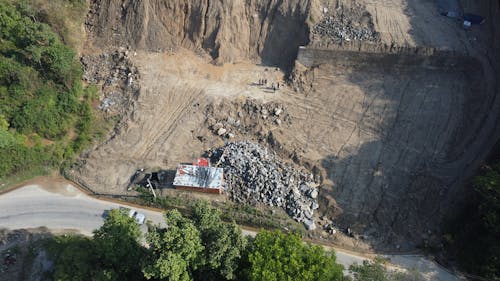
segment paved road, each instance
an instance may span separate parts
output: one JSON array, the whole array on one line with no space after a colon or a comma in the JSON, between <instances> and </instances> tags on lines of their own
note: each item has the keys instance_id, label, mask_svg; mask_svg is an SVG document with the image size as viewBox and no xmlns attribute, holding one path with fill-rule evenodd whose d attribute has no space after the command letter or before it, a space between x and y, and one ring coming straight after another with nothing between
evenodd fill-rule
<instances>
[{"instance_id":1,"label":"paved road","mask_svg":"<svg viewBox=\"0 0 500 281\"><path fill-rule=\"evenodd\" d=\"M75 230L86 235L91 235L93 230L99 228L103 223L102 215L104 211L126 205L96 199L88 196L70 184L58 183L50 186L28 185L0 196L0 226L11 229L34 228L43 226L55 230ZM431 280L454 281L459 279L425 258L421 256L411 256L400 255L396 256L387 256L393 265L409 269L416 269L424 274ZM347 268L355 262L360 263L367 258L363 255L334 248L337 256L337 262ZM155 224L165 225L162 213L141 208L133 208L145 214L147 218ZM256 232L243 229L243 234L255 236ZM144 225L142 230L146 230Z\"/></svg>"},{"instance_id":2,"label":"paved road","mask_svg":"<svg viewBox=\"0 0 500 281\"><path fill-rule=\"evenodd\" d=\"M95 199L86 195L76 188L68 184L67 185L48 188L35 185L26 186L0 196L0 227L5 227L10 229L33 228L44 226L50 229L67 229L76 230L85 235L91 235L92 231L100 227L103 223L102 215L104 211L126 205ZM161 213L148 210L141 209L148 219L155 223L165 224Z\"/></svg>"}]
</instances>

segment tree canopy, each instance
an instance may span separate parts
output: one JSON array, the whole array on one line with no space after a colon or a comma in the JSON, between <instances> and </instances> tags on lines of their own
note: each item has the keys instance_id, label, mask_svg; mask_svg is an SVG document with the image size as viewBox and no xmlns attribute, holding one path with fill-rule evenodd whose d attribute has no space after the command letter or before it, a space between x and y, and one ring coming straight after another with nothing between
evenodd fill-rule
<instances>
[{"instance_id":1,"label":"tree canopy","mask_svg":"<svg viewBox=\"0 0 500 281\"><path fill-rule=\"evenodd\" d=\"M54 280L63 281L72 281L105 280L110 281L135 280L139 280L143 279L141 270L142 262L145 257L146 249L141 246L139 242L141 235L140 230L134 219L128 217L117 210L111 210L108 217L105 218L103 226L94 232L94 239L72 235L56 237L49 246L49 250L55 262Z\"/></svg>"},{"instance_id":2,"label":"tree canopy","mask_svg":"<svg viewBox=\"0 0 500 281\"><path fill-rule=\"evenodd\" d=\"M205 280L233 280L236 278L240 259L242 256L247 242L242 236L240 228L234 223L229 224L222 221L220 210L210 207L208 203L201 201L194 206L192 219L194 223L200 231L200 236L204 249L199 258L200 265L196 272L196 276Z\"/></svg>"},{"instance_id":3,"label":"tree canopy","mask_svg":"<svg viewBox=\"0 0 500 281\"><path fill-rule=\"evenodd\" d=\"M165 215L166 228L151 225L145 240L147 246L141 245L141 232L135 221L117 210L112 210L101 228L95 231L93 239L75 236L57 237L52 243L50 252L55 262L54 280L135 280L166 280L170 281L205 280L343 280L342 266L338 265L333 252L325 252L322 247L304 244L297 235L265 231L261 231L254 240L248 240L242 237L241 230L233 223L222 222L220 212L205 202L196 205L192 210L192 215L189 219L176 210L167 211Z\"/></svg>"},{"instance_id":4,"label":"tree canopy","mask_svg":"<svg viewBox=\"0 0 500 281\"><path fill-rule=\"evenodd\" d=\"M493 280L500 280L500 245L499 241L500 233L500 164L485 167L482 173L475 177L473 181L474 192L476 197L476 202L471 209L466 222L461 222L462 227L458 228L457 233L463 235L462 239L456 243L455 247L459 249L458 258L461 265L469 272ZM466 229L462 226L467 223Z\"/></svg>"},{"instance_id":5,"label":"tree canopy","mask_svg":"<svg viewBox=\"0 0 500 281\"><path fill-rule=\"evenodd\" d=\"M0 157L2 161L0 172L0 178L11 174L29 170L39 166L52 166L58 163L65 157L73 155L69 151L75 151L72 143L63 139L73 128L78 137L74 140L87 139L89 126L82 126L82 123L91 123L92 116L88 102L80 100L83 91L81 82L82 68L73 50L64 44L50 26L35 20L35 12L26 1L16 1L15 5L7 1L0 1Z\"/></svg>"},{"instance_id":6,"label":"tree canopy","mask_svg":"<svg viewBox=\"0 0 500 281\"><path fill-rule=\"evenodd\" d=\"M173 210L166 213L165 219L168 226L166 230L157 228L148 234L147 239L150 249L150 257L143 271L146 279L180 281L191 280L192 271L198 268L197 258L204 248L201 242L199 231L189 219L184 218L177 210Z\"/></svg>"},{"instance_id":7,"label":"tree canopy","mask_svg":"<svg viewBox=\"0 0 500 281\"><path fill-rule=\"evenodd\" d=\"M343 280L343 267L336 263L336 258L334 254L325 252L322 247L313 245L304 244L298 236L293 234L285 234L278 231L272 232L266 231L262 231L256 236L248 256L248 264L249 262L248 274L249 280L277 281L296 280L323 280L327 281L338 280Z\"/></svg>"}]
</instances>

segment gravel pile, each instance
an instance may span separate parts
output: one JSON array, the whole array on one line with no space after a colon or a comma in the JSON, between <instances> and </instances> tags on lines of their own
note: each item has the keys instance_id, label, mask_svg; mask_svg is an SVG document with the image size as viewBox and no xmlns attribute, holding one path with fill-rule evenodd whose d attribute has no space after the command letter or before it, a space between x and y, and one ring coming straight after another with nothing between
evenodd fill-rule
<instances>
[{"instance_id":1,"label":"gravel pile","mask_svg":"<svg viewBox=\"0 0 500 281\"><path fill-rule=\"evenodd\" d=\"M238 203L254 204L261 203L274 207L284 208L289 215L298 222L303 222L308 230L312 230L316 228L313 215L315 210L319 207L317 202L318 192L318 184L314 182L314 176L305 170L301 171L277 159L274 154L258 144L245 141L240 142L231 142L222 147L211 152L211 159L219 166L224 168L225 190L232 200Z\"/></svg>"},{"instance_id":2,"label":"gravel pile","mask_svg":"<svg viewBox=\"0 0 500 281\"><path fill-rule=\"evenodd\" d=\"M366 12L360 7L350 9L342 8L336 9L334 13L330 13L328 9L325 8L322 20L313 27L313 33L319 37L335 43L339 43L343 41L379 41L379 33L375 31L370 14Z\"/></svg>"}]
</instances>

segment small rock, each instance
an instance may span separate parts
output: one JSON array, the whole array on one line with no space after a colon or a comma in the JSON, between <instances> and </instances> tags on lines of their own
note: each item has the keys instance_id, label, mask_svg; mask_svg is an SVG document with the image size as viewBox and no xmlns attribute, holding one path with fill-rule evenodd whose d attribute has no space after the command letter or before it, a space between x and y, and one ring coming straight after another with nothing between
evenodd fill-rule
<instances>
[{"instance_id":1,"label":"small rock","mask_svg":"<svg viewBox=\"0 0 500 281\"><path fill-rule=\"evenodd\" d=\"M218 122L214 124L213 127L214 131L218 131L219 129L223 128L223 124L219 122Z\"/></svg>"},{"instance_id":2,"label":"small rock","mask_svg":"<svg viewBox=\"0 0 500 281\"><path fill-rule=\"evenodd\" d=\"M218 135L220 136L224 135L227 131L225 128L219 128L217 132Z\"/></svg>"},{"instance_id":3,"label":"small rock","mask_svg":"<svg viewBox=\"0 0 500 281\"><path fill-rule=\"evenodd\" d=\"M228 135L227 135L229 139L230 137L230 139L235 137L236 136L232 133L228 133Z\"/></svg>"},{"instance_id":4,"label":"small rock","mask_svg":"<svg viewBox=\"0 0 500 281\"><path fill-rule=\"evenodd\" d=\"M310 220L306 219L305 221L304 219L304 224L306 228L306 229L311 231L316 229L316 226L313 220Z\"/></svg>"},{"instance_id":5,"label":"small rock","mask_svg":"<svg viewBox=\"0 0 500 281\"><path fill-rule=\"evenodd\" d=\"M234 125L236 121L235 120L235 119L229 116L228 118L227 116L227 124L232 125Z\"/></svg>"},{"instance_id":6,"label":"small rock","mask_svg":"<svg viewBox=\"0 0 500 281\"><path fill-rule=\"evenodd\" d=\"M311 192L309 196L313 199L316 199L318 195L318 191L315 189L312 191Z\"/></svg>"},{"instance_id":7,"label":"small rock","mask_svg":"<svg viewBox=\"0 0 500 281\"><path fill-rule=\"evenodd\" d=\"M312 212L311 212L308 210L307 209L304 213L305 217L311 220L313 216Z\"/></svg>"},{"instance_id":8,"label":"small rock","mask_svg":"<svg viewBox=\"0 0 500 281\"><path fill-rule=\"evenodd\" d=\"M277 117L278 116L282 113L282 109L278 108L276 108L274 109L274 113Z\"/></svg>"},{"instance_id":9,"label":"small rock","mask_svg":"<svg viewBox=\"0 0 500 281\"><path fill-rule=\"evenodd\" d=\"M279 126L280 126L282 122L281 121L279 118L275 120L276 124Z\"/></svg>"},{"instance_id":10,"label":"small rock","mask_svg":"<svg viewBox=\"0 0 500 281\"><path fill-rule=\"evenodd\" d=\"M315 210L319 208L319 204L315 202L311 203L310 209L311 208L313 210Z\"/></svg>"}]
</instances>

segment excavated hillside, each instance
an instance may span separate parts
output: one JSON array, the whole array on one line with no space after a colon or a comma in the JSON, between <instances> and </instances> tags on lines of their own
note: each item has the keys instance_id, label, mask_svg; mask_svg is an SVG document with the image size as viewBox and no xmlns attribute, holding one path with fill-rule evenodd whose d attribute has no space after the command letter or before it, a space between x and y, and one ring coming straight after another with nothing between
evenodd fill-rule
<instances>
[{"instance_id":1,"label":"excavated hillside","mask_svg":"<svg viewBox=\"0 0 500 281\"><path fill-rule=\"evenodd\" d=\"M339 241L333 230L342 231L348 228L373 246L385 249L410 249L434 238L444 218L458 210L468 194L465 185L499 138L500 89L498 83L500 38L498 1L460 1L465 10L488 17L485 24L464 30L457 21L438 15L434 1L386 0L375 1L263 0L233 1L227 0L143 1L121 0L93 0L86 23L87 41L83 59L87 80L102 86L104 95L99 108L122 117L116 128L105 142L88 151L70 173L75 180L99 193L126 194L131 175L139 168L174 170L178 163L190 161L207 151L221 147L229 141L247 140L267 146L285 161L309 170L320 183L318 200L319 208L314 214L318 227L314 235L351 245L361 245L356 242ZM258 83L262 78L281 85L279 91Z\"/></svg>"},{"instance_id":2,"label":"excavated hillside","mask_svg":"<svg viewBox=\"0 0 500 281\"><path fill-rule=\"evenodd\" d=\"M215 0L162 1L158 0L138 1L120 1L106 0L104 1L92 1L87 27L91 33L92 45L102 48L127 45L135 49L160 52L177 49L183 47L196 51L203 50L220 63L260 58L266 63L285 66L293 64L293 58L297 55L298 46L307 44L309 39L309 28L305 23L311 8L311 0L278 1L274 0L237 1Z\"/></svg>"}]
</instances>

